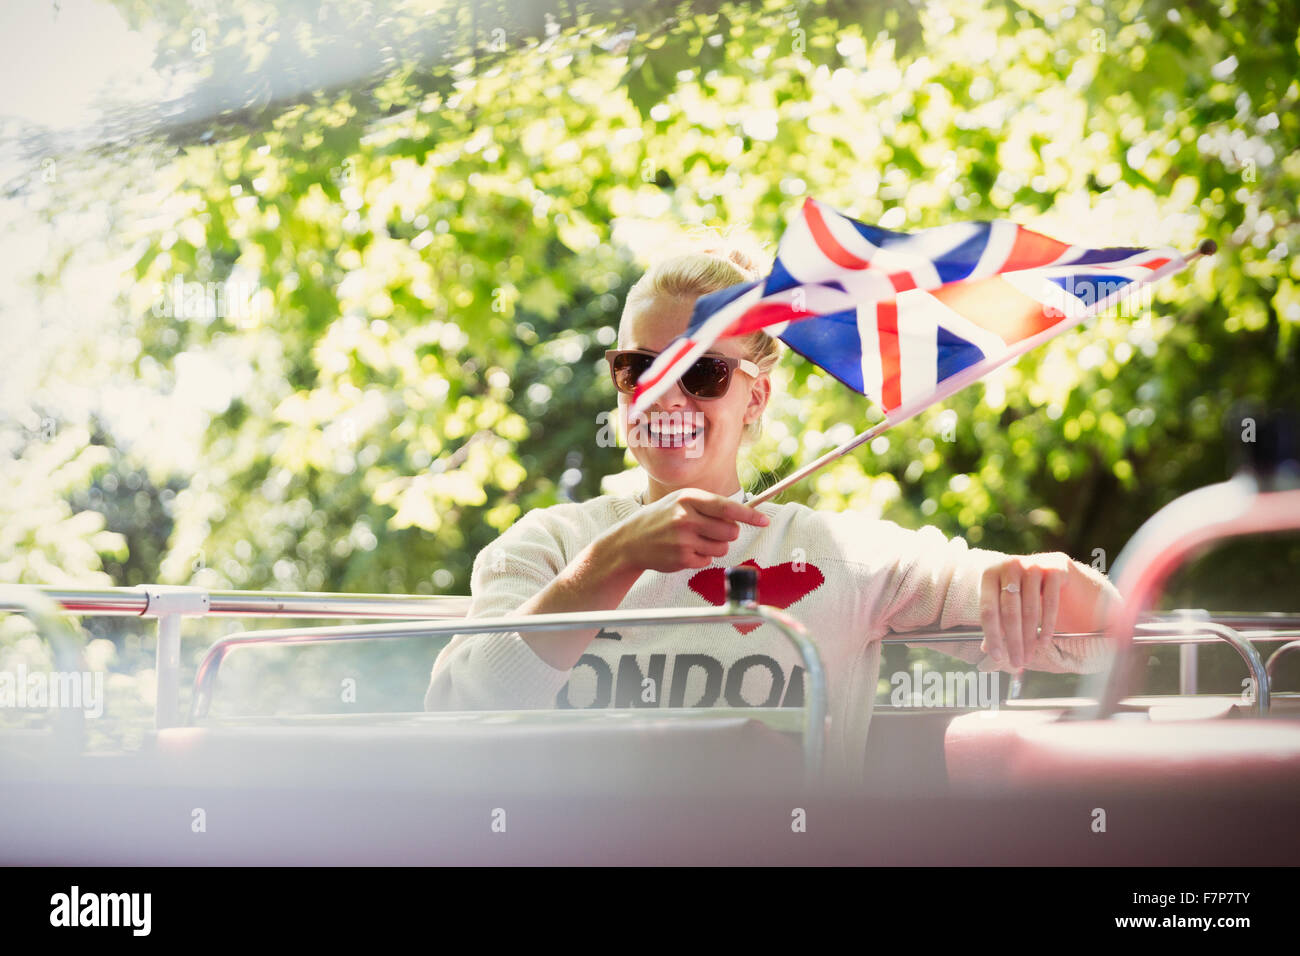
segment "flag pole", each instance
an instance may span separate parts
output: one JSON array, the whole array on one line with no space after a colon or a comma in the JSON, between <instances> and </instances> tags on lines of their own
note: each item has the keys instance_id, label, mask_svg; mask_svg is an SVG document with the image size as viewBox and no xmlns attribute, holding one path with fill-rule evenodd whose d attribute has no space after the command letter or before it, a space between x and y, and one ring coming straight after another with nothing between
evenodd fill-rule
<instances>
[{"instance_id":1,"label":"flag pole","mask_svg":"<svg viewBox=\"0 0 1300 956\"><path fill-rule=\"evenodd\" d=\"M858 435L795 472L746 502L751 507L767 502L810 474L876 437L891 427L911 418L940 399L950 395L985 376L999 366L995 366L984 370L977 376L968 380L955 380L950 382L950 388L937 395L928 396L924 403L909 409L896 409L894 415ZM1118 290L1095 303L1075 324L1102 312L1120 298L1136 289L1172 275L1184 269L1198 258L1215 254L1218 245L1211 239L1204 239L1193 252L1177 263L1168 263L1126 289ZM1063 330L1055 329L1043 338L1036 337L1024 343L1025 347L1006 355L1000 365L1013 361Z\"/></svg>"},{"instance_id":2,"label":"flag pole","mask_svg":"<svg viewBox=\"0 0 1300 956\"><path fill-rule=\"evenodd\" d=\"M763 503L778 495L791 486L829 462L841 457L891 427L895 423L886 420L859 434L844 444L836 448L767 489L755 497L746 500L746 504L753 506Z\"/></svg>"}]
</instances>

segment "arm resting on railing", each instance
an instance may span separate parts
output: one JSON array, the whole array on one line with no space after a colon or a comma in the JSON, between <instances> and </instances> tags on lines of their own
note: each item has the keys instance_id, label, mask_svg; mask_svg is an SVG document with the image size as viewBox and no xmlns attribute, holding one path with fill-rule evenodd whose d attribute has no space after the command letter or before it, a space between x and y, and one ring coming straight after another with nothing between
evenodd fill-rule
<instances>
[{"instance_id":1,"label":"arm resting on railing","mask_svg":"<svg viewBox=\"0 0 1300 956\"><path fill-rule=\"evenodd\" d=\"M1056 634L1078 635L1102 630L1109 609L1120 596L1103 574L1060 553L1019 556L978 549L963 550L959 537L948 544L953 556L951 563L938 561L916 565L908 574L944 596L943 610L938 622L943 630L968 624L982 627L984 639L934 645L922 641L908 646L933 647L976 666L980 671L1017 670L1006 653L998 656L993 652L1005 647L1010 628L1025 617L1011 618L1006 612L1007 601L1014 602L1017 615L1038 612L1040 624L1049 616L1041 598L1026 602L1024 593L1034 587L1034 594L1047 594L1044 577L1057 572L1059 601L1051 639L1042 634L1027 647L1021 662L1023 669L1055 673L1091 673L1104 669L1109 659L1110 643L1103 636L1057 638ZM924 615L895 614L890 621L893 633L929 626ZM1002 591L1002 581L1014 580L1023 590L1012 593Z\"/></svg>"}]
</instances>

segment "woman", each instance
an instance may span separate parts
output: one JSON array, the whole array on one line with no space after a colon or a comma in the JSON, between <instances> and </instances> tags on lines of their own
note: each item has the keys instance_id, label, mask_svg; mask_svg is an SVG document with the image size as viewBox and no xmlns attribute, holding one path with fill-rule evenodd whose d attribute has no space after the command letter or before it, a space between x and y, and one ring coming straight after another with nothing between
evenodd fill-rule
<instances>
[{"instance_id":1,"label":"woman","mask_svg":"<svg viewBox=\"0 0 1300 956\"><path fill-rule=\"evenodd\" d=\"M771 390L769 373L779 357L779 342L762 332L721 341L631 429L627 418L631 388L649 360L685 330L697 297L761 276L753 262L740 250L719 245L669 258L648 271L630 290L619 327L619 347L608 354L625 435L649 482L639 497L613 495L533 510L477 555L471 576L472 617L722 604L724 568L750 561L760 568L760 602L784 607L807 627L822 655L828 683L831 722L826 751L829 772L859 774L879 672L881 637L886 631L983 625L984 642L957 650L984 669L1092 670L1104 661L1101 639L1051 640L1055 632L1099 631L1115 591L1102 575L1060 553L1016 556L972 548L928 526L916 532L857 512L825 513L794 503L749 506L737 474L738 449L756 436ZM770 625L709 624L648 628L458 635L440 652L433 669L425 709L675 706L801 706L803 698L802 670L796 650Z\"/></svg>"}]
</instances>

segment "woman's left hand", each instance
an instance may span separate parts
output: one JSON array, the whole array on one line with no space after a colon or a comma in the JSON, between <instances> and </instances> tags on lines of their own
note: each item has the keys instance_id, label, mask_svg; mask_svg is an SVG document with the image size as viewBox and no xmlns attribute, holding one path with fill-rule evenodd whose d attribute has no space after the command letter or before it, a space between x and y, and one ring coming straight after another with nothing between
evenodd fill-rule
<instances>
[{"instance_id":1,"label":"woman's left hand","mask_svg":"<svg viewBox=\"0 0 1300 956\"><path fill-rule=\"evenodd\" d=\"M1025 667L1039 649L1047 646L1056 632L1075 633L1098 631L1104 627L1111 605L1119 601L1118 591L1101 573L1072 559L1063 552L1009 557L985 570L981 583L981 623L985 636L981 648L999 664L1009 663L1015 670Z\"/></svg>"}]
</instances>

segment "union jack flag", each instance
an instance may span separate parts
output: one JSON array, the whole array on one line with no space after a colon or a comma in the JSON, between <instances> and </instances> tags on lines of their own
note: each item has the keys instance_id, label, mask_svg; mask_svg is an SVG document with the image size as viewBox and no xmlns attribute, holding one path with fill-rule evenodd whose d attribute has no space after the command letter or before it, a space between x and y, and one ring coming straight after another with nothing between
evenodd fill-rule
<instances>
[{"instance_id":1,"label":"union jack flag","mask_svg":"<svg viewBox=\"0 0 1300 956\"><path fill-rule=\"evenodd\" d=\"M856 391L880 403L890 421L903 420L1092 315L1103 311L1139 287L1182 269L1188 261L1174 248L1090 248L1066 244L1008 221L956 223L905 234L861 223L809 197L781 238L774 268L765 279L739 284L697 299L687 331L660 354L639 380L630 413L641 414L716 340L764 329Z\"/></svg>"}]
</instances>

